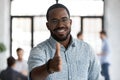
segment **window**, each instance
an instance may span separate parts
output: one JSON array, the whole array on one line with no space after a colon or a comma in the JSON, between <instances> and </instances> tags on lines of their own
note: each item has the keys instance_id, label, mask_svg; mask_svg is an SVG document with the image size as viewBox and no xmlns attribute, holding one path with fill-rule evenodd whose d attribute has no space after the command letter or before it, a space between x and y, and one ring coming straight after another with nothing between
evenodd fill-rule
<instances>
[{"instance_id":1,"label":"window","mask_svg":"<svg viewBox=\"0 0 120 80\"><path fill-rule=\"evenodd\" d=\"M31 18L27 18L23 17L24 18L20 17L15 17L17 18L13 18L12 21L12 50L14 54L16 53L16 49L19 47L23 48L25 53L24 56L25 59L29 58L28 57L28 53L30 52L31 46L31 38L32 40L31 35ZM17 57L17 55L12 55L15 57Z\"/></svg>"},{"instance_id":2,"label":"window","mask_svg":"<svg viewBox=\"0 0 120 80\"><path fill-rule=\"evenodd\" d=\"M11 36L11 53L15 58L16 56L16 48L21 47L25 50L25 54L24 59L26 59L27 60L29 55L30 49L35 46L39 43L49 38L50 34L46 26L46 17L45 17L47 10L50 5L54 4L56 0L42 0L44 1L38 0L14 0L12 1L11 2ZM79 31L83 31L84 39L84 41L88 42L98 53L100 51L101 41L100 43L99 33L101 29L102 31L103 26L104 8L104 4L103 0L59 0L59 3L61 3L67 6L70 12L72 21L73 21L71 29L72 29L71 33L76 39L76 36Z\"/></svg>"},{"instance_id":3,"label":"window","mask_svg":"<svg viewBox=\"0 0 120 80\"><path fill-rule=\"evenodd\" d=\"M84 16L83 21L83 29L84 41L88 42L93 48L97 54L98 53L99 53L101 49L101 42L99 33L102 29L102 18L98 17L93 18L95 17L89 18L85 18Z\"/></svg>"},{"instance_id":4,"label":"window","mask_svg":"<svg viewBox=\"0 0 120 80\"><path fill-rule=\"evenodd\" d=\"M34 20L34 34L33 32L34 36L34 39L33 37L34 41L34 46L35 46L39 43L47 39L48 37L49 39L50 34L47 28L45 22L46 24L46 20L45 16L41 16L43 17L35 17Z\"/></svg>"}]
</instances>

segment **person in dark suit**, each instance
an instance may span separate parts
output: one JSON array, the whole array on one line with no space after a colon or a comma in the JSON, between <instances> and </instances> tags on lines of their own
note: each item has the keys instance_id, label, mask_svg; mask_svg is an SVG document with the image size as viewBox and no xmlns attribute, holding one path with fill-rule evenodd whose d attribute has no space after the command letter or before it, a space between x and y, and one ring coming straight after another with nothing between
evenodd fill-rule
<instances>
[{"instance_id":1,"label":"person in dark suit","mask_svg":"<svg viewBox=\"0 0 120 80\"><path fill-rule=\"evenodd\" d=\"M15 65L16 59L15 61L14 57L10 56L9 58L8 56L7 63L8 67L0 73L0 80L27 80L27 77L18 72L13 69Z\"/></svg>"}]
</instances>

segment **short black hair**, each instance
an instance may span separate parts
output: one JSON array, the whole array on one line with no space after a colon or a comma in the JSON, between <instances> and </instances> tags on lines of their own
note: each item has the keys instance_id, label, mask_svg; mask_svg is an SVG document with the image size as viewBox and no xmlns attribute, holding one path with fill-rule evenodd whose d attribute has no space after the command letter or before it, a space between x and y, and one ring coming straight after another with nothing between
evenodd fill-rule
<instances>
[{"instance_id":1,"label":"short black hair","mask_svg":"<svg viewBox=\"0 0 120 80\"><path fill-rule=\"evenodd\" d=\"M48 22L49 14L49 12L54 9L57 8L64 8L67 12L70 18L70 14L68 8L62 4L56 3L58 4L54 4L48 8L46 16Z\"/></svg>"},{"instance_id":2,"label":"short black hair","mask_svg":"<svg viewBox=\"0 0 120 80\"><path fill-rule=\"evenodd\" d=\"M101 32L100 30L100 34L102 34L107 35L106 31L102 30Z\"/></svg>"},{"instance_id":3,"label":"short black hair","mask_svg":"<svg viewBox=\"0 0 120 80\"><path fill-rule=\"evenodd\" d=\"M14 57L11 56L7 58L7 63L8 67L10 67L15 64L16 61Z\"/></svg>"},{"instance_id":4,"label":"short black hair","mask_svg":"<svg viewBox=\"0 0 120 80\"><path fill-rule=\"evenodd\" d=\"M16 51L17 52L24 49L20 48L17 48Z\"/></svg>"},{"instance_id":5,"label":"short black hair","mask_svg":"<svg viewBox=\"0 0 120 80\"><path fill-rule=\"evenodd\" d=\"M77 37L78 37L84 33L81 31L77 33Z\"/></svg>"}]
</instances>

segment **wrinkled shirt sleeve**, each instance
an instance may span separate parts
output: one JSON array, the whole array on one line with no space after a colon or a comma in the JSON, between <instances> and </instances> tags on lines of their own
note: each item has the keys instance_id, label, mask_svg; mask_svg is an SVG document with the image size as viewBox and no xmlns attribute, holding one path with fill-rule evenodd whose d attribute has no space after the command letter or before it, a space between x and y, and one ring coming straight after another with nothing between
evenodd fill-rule
<instances>
[{"instance_id":1,"label":"wrinkled shirt sleeve","mask_svg":"<svg viewBox=\"0 0 120 80\"><path fill-rule=\"evenodd\" d=\"M36 47L32 49L30 53L30 55L28 61L28 67L29 65L28 69L29 67L29 72L31 72L33 68L40 66L44 64L45 64L46 58L45 52L44 49L38 48Z\"/></svg>"}]
</instances>

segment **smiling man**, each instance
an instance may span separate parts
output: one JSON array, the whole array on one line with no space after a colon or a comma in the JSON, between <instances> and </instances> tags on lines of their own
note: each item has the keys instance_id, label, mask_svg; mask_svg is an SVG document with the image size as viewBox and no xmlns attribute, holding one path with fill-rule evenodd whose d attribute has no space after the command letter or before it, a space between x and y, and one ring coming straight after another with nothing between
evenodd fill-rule
<instances>
[{"instance_id":1,"label":"smiling man","mask_svg":"<svg viewBox=\"0 0 120 80\"><path fill-rule=\"evenodd\" d=\"M100 65L98 63L96 56L89 45L88 44L84 42L73 38L71 34L70 35L71 29L72 20L70 19L70 15L69 11L64 5L60 4L55 4L51 6L50 7L48 10L46 15L47 21L46 23L47 27L51 34L50 38L43 42L39 44L31 50L28 62L29 68L29 76L30 80L99 80L100 69Z\"/></svg>"}]
</instances>

